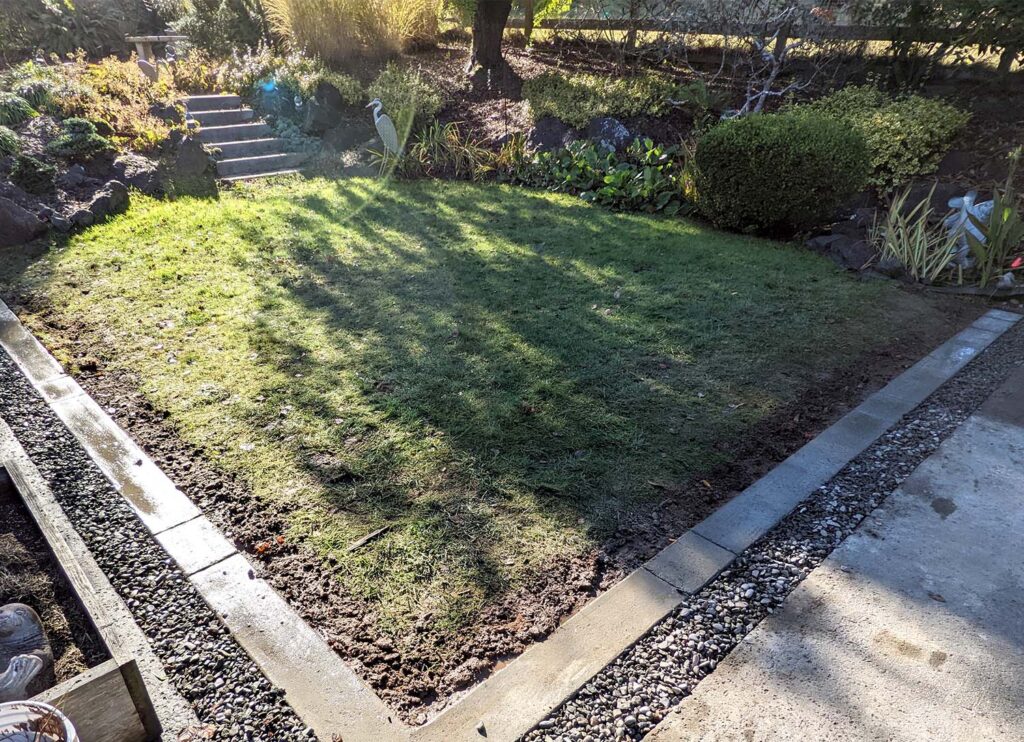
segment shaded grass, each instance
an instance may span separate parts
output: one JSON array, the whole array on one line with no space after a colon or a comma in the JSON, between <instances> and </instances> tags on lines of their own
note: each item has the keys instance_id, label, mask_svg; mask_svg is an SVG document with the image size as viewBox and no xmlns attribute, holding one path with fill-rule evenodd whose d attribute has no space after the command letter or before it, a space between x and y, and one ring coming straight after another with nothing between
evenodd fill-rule
<instances>
[{"instance_id":1,"label":"shaded grass","mask_svg":"<svg viewBox=\"0 0 1024 742\"><path fill-rule=\"evenodd\" d=\"M346 588L376 604L381 628L398 632L428 614L437 628L452 632L556 558L584 551L643 514L665 493L650 483L682 482L731 459L728 443L826 377L846 368L930 311L924 303L887 286L850 281L821 258L777 243L721 233L687 221L605 212L566 196L495 186L428 182L404 184L316 179L256 185L223 194L219 201L137 199L129 213L86 231L31 262L7 261L0 270L4 290L41 293L59 322L75 326L107 367L137 374L147 395L213 462L248 479L255 497L287 502L294 508L287 536L337 559ZM385 524L389 531L352 554L346 546Z\"/></svg>"}]
</instances>

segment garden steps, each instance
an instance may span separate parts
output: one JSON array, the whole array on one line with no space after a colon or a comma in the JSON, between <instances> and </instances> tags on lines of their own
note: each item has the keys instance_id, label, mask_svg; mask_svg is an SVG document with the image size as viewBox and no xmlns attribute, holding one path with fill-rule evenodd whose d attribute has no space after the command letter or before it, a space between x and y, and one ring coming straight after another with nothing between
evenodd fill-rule
<instances>
[{"instance_id":1,"label":"garden steps","mask_svg":"<svg viewBox=\"0 0 1024 742\"><path fill-rule=\"evenodd\" d=\"M185 98L186 120L199 125L198 140L212 148L217 164L218 176L227 181L232 181L297 173L307 157L304 153L290 152L286 141L273 136L273 131L267 123L257 118L253 110L242 106L242 100L237 95L202 95Z\"/></svg>"}]
</instances>

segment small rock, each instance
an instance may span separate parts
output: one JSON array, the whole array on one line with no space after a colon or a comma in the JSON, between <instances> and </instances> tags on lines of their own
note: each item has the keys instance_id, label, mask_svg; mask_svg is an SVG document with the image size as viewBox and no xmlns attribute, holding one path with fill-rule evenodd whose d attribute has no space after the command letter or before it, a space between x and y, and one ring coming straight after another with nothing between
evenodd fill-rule
<instances>
[{"instance_id":1,"label":"small rock","mask_svg":"<svg viewBox=\"0 0 1024 742\"><path fill-rule=\"evenodd\" d=\"M41 220L34 214L8 199L0 197L0 247L5 247L19 245L32 240L46 232L46 223Z\"/></svg>"},{"instance_id":2,"label":"small rock","mask_svg":"<svg viewBox=\"0 0 1024 742\"><path fill-rule=\"evenodd\" d=\"M527 136L527 147L534 151L546 151L560 149L581 138L580 132L554 117L544 117L538 120Z\"/></svg>"},{"instance_id":3,"label":"small rock","mask_svg":"<svg viewBox=\"0 0 1024 742\"><path fill-rule=\"evenodd\" d=\"M592 120L588 125L586 132L587 137L595 143L611 151L618 151L628 146L632 140L632 136L628 128L617 119L610 117L600 117Z\"/></svg>"}]
</instances>

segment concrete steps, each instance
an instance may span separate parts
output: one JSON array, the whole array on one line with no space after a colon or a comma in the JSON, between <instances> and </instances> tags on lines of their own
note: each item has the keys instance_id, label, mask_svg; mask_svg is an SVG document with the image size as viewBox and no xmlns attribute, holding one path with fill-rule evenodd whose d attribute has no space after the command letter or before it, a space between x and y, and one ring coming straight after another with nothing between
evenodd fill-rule
<instances>
[{"instance_id":1,"label":"concrete steps","mask_svg":"<svg viewBox=\"0 0 1024 742\"><path fill-rule=\"evenodd\" d=\"M187 122L199 125L198 139L214 150L219 176L224 180L233 181L297 173L307 157L304 153L289 152L287 141L274 137L271 127L256 117L254 111L243 107L240 97L234 95L203 95L184 98Z\"/></svg>"}]
</instances>

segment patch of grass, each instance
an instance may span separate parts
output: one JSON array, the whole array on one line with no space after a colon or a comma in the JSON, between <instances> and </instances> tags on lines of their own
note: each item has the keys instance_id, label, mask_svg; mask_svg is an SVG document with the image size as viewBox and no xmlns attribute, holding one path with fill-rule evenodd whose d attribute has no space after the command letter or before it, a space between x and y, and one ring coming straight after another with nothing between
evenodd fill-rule
<instances>
[{"instance_id":1,"label":"patch of grass","mask_svg":"<svg viewBox=\"0 0 1024 742\"><path fill-rule=\"evenodd\" d=\"M315 179L253 185L207 200L155 201L136 195L130 212L75 236L36 259L15 256L0 267L3 291L44 295L57 325L80 328L79 341L111 369L137 373L146 394L213 462L248 479L256 497L295 505L287 535L339 560L347 589L376 603L382 628L398 632L428 613L434 626L451 632L556 559L585 550L646 513L665 494L650 483L682 483L731 458L730 443L827 376L856 368L861 356L924 320L927 305L890 287L851 281L818 256L777 243L718 232L688 221L595 210L570 196L495 185ZM386 524L391 530L351 554L347 545ZM52 335L46 340L66 361L71 351Z\"/></svg>"}]
</instances>

